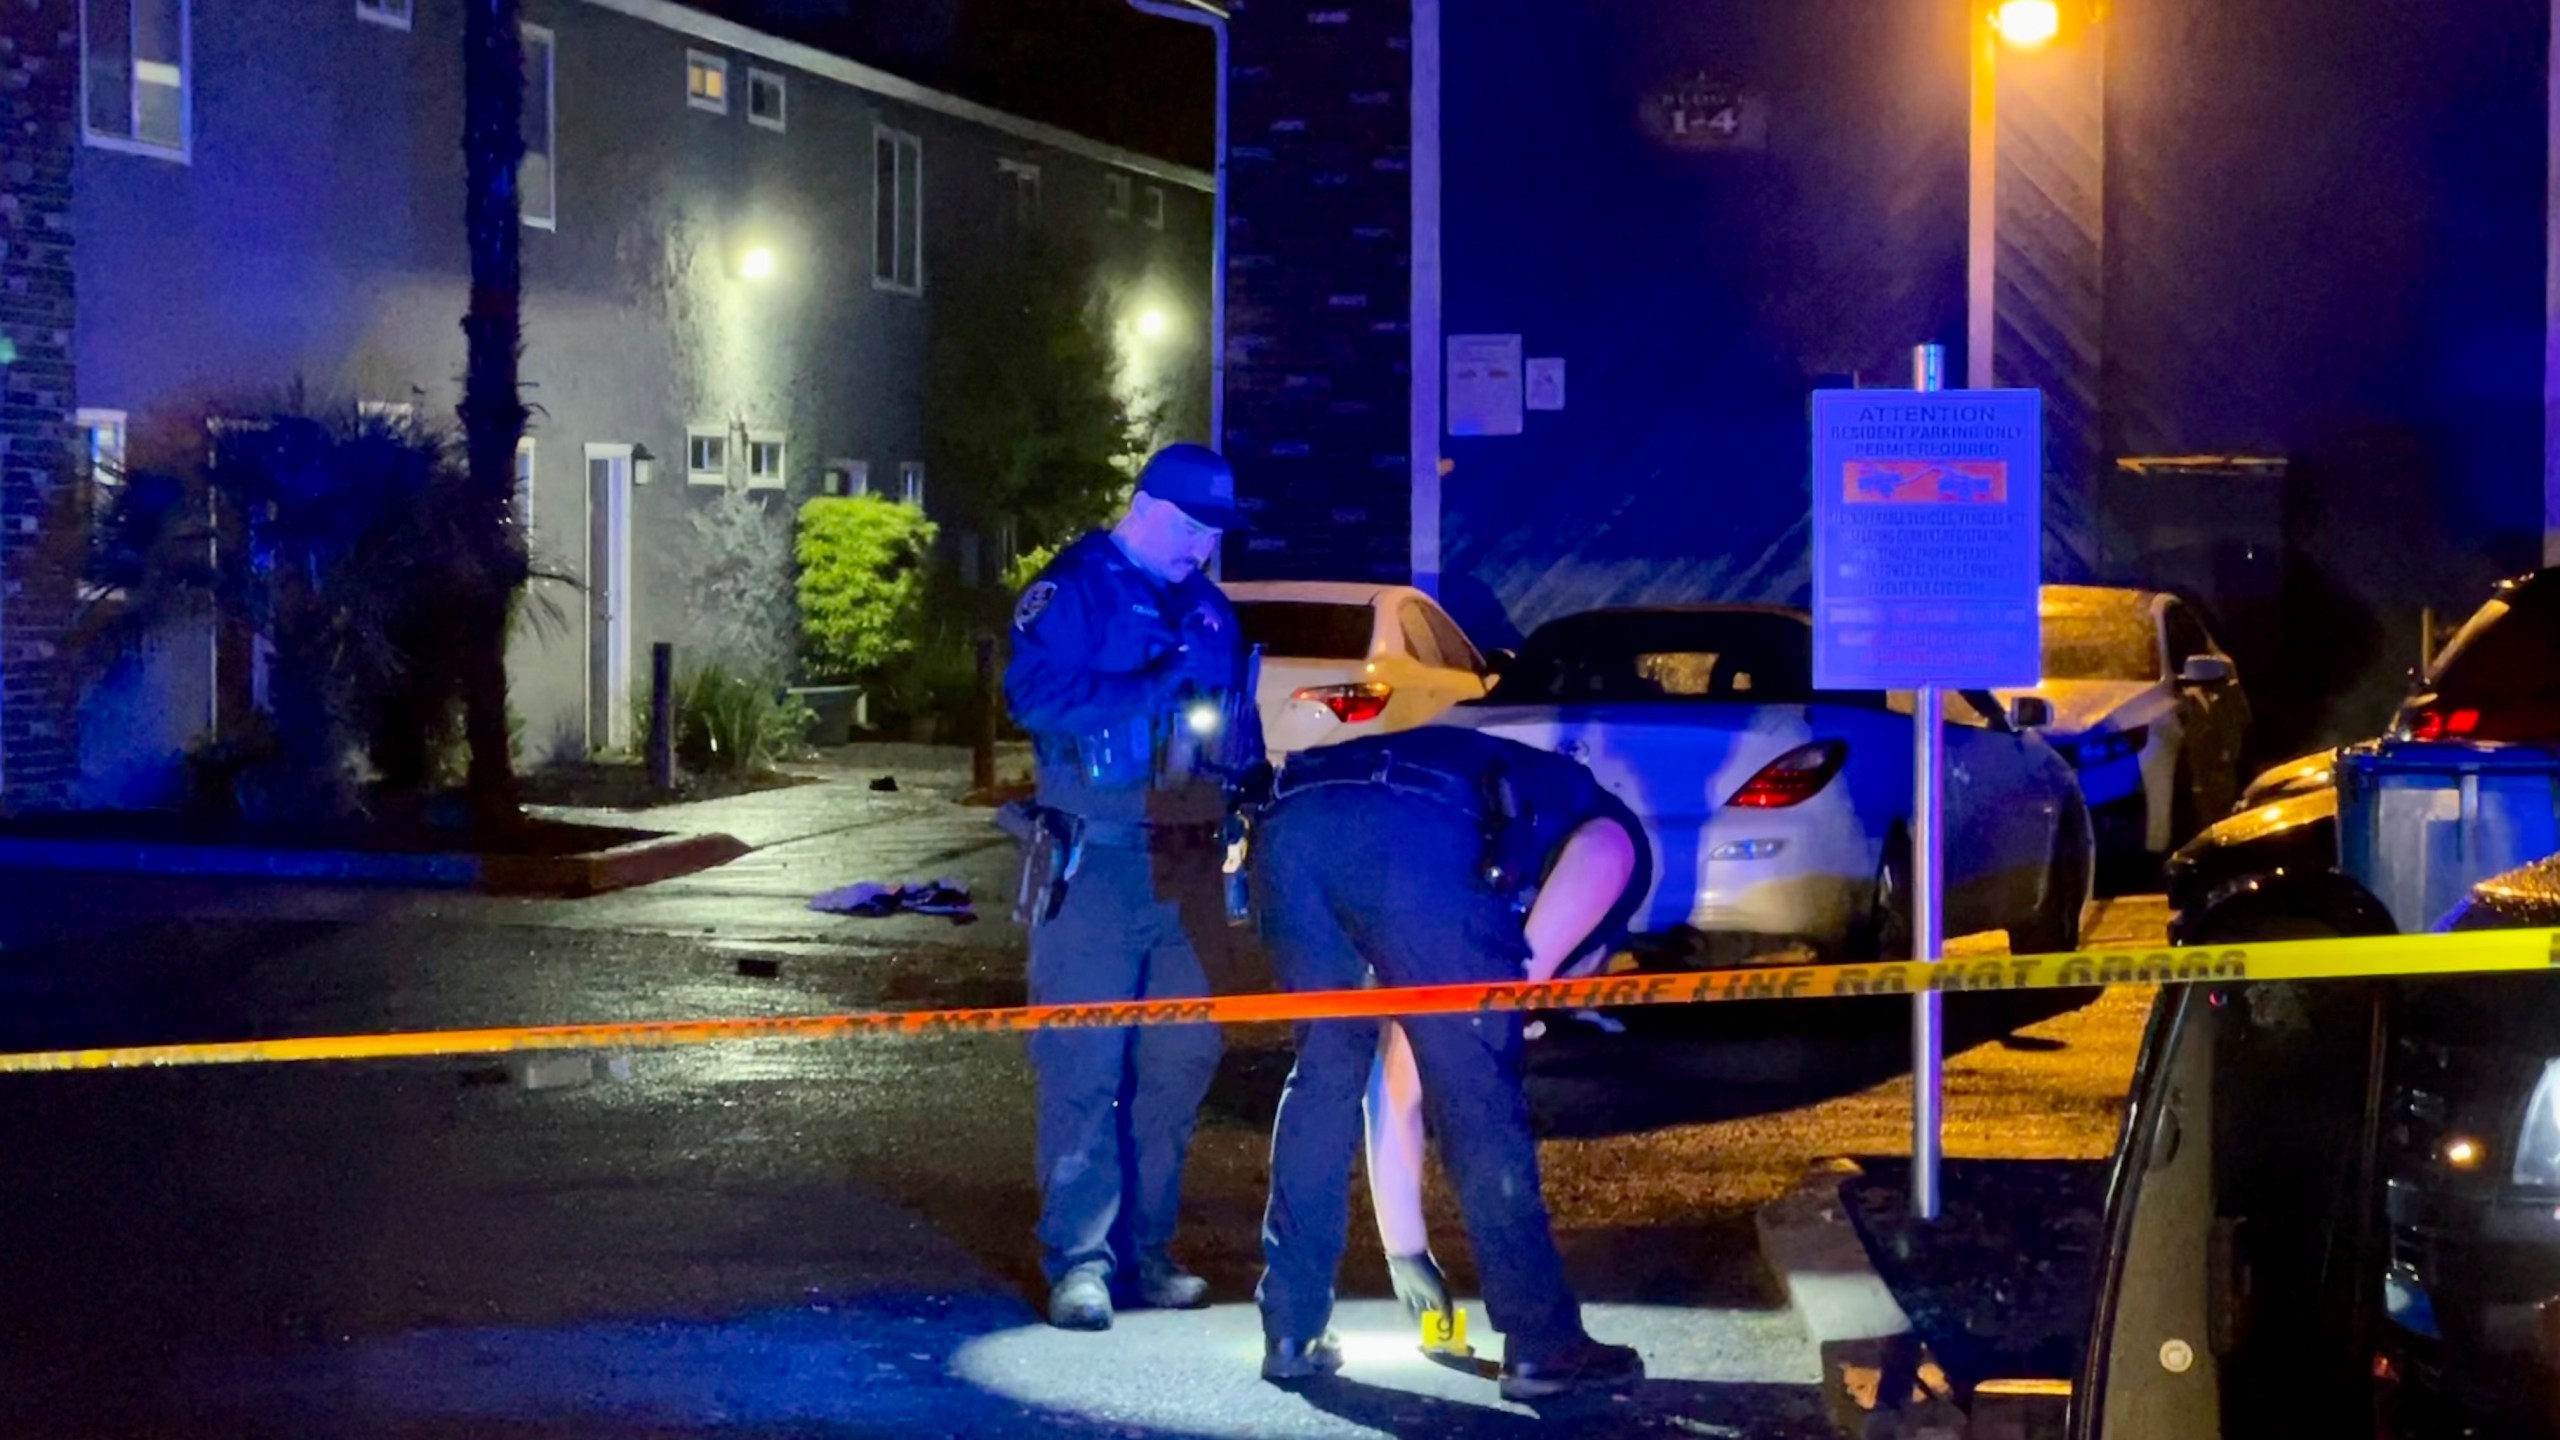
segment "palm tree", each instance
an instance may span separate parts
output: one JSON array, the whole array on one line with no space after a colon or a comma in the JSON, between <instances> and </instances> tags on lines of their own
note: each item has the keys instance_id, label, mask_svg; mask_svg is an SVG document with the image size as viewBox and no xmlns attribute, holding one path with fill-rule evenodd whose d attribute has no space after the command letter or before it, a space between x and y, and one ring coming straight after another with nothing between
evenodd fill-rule
<instances>
[{"instance_id":1,"label":"palm tree","mask_svg":"<svg viewBox=\"0 0 2560 1440\"><path fill-rule=\"evenodd\" d=\"M518 366L521 349L519 168L523 154L524 81L518 0L466 0L464 149L466 165L466 219L471 275L466 318L467 365L460 416L464 426L469 504L488 523L513 536L513 543L468 576L457 615L469 761L466 784L476 809L493 819L514 814L514 782L507 711L506 643L511 602L526 578L525 547L514 522L515 458L527 415L520 393Z\"/></svg>"}]
</instances>

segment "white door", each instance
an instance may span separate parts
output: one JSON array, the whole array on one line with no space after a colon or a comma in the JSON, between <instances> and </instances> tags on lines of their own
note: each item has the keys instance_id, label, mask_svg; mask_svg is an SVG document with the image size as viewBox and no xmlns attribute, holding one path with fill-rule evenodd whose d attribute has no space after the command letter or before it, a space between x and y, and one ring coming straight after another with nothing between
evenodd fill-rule
<instances>
[{"instance_id":1,"label":"white door","mask_svg":"<svg viewBox=\"0 0 2560 1440\"><path fill-rule=\"evenodd\" d=\"M589 750L630 748L632 675L631 550L632 467L630 445L590 445L586 447L588 478L588 694L587 741Z\"/></svg>"}]
</instances>

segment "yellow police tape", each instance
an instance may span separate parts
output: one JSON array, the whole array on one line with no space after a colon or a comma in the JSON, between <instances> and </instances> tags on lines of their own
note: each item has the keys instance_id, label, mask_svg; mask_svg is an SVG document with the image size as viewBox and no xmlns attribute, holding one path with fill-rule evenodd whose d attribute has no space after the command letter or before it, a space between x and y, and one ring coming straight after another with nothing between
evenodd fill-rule
<instances>
[{"instance_id":1,"label":"yellow police tape","mask_svg":"<svg viewBox=\"0 0 2560 1440\"><path fill-rule=\"evenodd\" d=\"M821 1041L882 1034L986 1033L1148 1025L1263 1023L1467 1013L1893 996L1927 992L2004 992L2146 984L2266 982L2560 970L2560 930L2507 930L2421 935L1860 964L1774 965L1698 972L1646 973L1623 970L1584 979L1218 996L1195 999L519 1027L156 1045L0 1054L0 1073L498 1054L534 1050L632 1050L751 1040Z\"/></svg>"}]
</instances>

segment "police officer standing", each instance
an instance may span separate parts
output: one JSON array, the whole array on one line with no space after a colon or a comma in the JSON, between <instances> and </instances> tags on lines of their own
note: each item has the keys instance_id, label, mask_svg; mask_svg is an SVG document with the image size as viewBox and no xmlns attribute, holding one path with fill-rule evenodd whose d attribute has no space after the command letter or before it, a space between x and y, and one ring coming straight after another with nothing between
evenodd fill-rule
<instances>
[{"instance_id":1,"label":"police officer standing","mask_svg":"<svg viewBox=\"0 0 2560 1440\"><path fill-rule=\"evenodd\" d=\"M1232 470L1212 449L1183 443L1160 450L1144 466L1127 511L1112 529L1076 539L1021 594L1014 613L1006 689L1012 715L1034 739L1037 823L1027 847L1022 906L1030 933L1029 999L1038 1004L1202 997L1209 992L1202 951L1226 945L1220 834L1234 784L1267 772L1236 614L1202 568L1237 517ZM1053 1326L1108 1329L1115 1299L1169 1309L1204 1305L1207 1286L1169 1256L1186 1153L1223 1045L1215 1026L1044 1030L1029 1040L1038 1093L1037 1162L1043 1204L1038 1226Z\"/></svg>"},{"instance_id":2,"label":"police officer standing","mask_svg":"<svg viewBox=\"0 0 2560 1440\"><path fill-rule=\"evenodd\" d=\"M1467 728L1428 727L1305 751L1288 760L1255 832L1253 872L1261 929L1283 988L1295 991L1520 980L1525 963L1577 954L1598 930L1623 921L1645 863L1643 834L1630 812L1576 761ZM1516 1012L1404 1017L1421 1090L1473 1247L1490 1322L1506 1336L1500 1393L1522 1401L1641 1379L1643 1362L1632 1348L1598 1343L1586 1334L1551 1231L1521 1080L1522 1019ZM1346 1232L1348 1183L1381 1027L1370 1019L1303 1023L1275 1127L1259 1301L1266 1335L1265 1379L1302 1380L1341 1368L1342 1350L1327 1329Z\"/></svg>"}]
</instances>

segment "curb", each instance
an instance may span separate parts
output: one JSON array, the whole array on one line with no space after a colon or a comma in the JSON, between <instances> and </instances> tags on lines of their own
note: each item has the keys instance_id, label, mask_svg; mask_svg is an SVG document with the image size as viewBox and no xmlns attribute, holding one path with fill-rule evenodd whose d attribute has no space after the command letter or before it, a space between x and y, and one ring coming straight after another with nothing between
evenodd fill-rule
<instances>
[{"instance_id":1,"label":"curb","mask_svg":"<svg viewBox=\"0 0 2560 1440\"><path fill-rule=\"evenodd\" d=\"M1764 1261L1777 1277L1820 1357L1824 1409L1838 1433L1853 1440L2058 1440L2064 1433L2071 1386L2065 1381L1985 1380L1962 1400L1876 1269L1842 1194L1845 1183L1863 1173L1852 1160L1817 1161L1790 1192L1762 1208L1754 1218Z\"/></svg>"},{"instance_id":2,"label":"curb","mask_svg":"<svg viewBox=\"0 0 2560 1440\"><path fill-rule=\"evenodd\" d=\"M651 836L605 850L560 856L511 856L460 852L389 854L354 851L289 851L252 847L150 842L0 839L0 870L109 873L217 877L482 890L494 894L584 896L668 879L723 864L749 853L747 845L723 833Z\"/></svg>"},{"instance_id":3,"label":"curb","mask_svg":"<svg viewBox=\"0 0 2560 1440\"><path fill-rule=\"evenodd\" d=\"M1872 1263L1842 1196L1843 1183L1863 1173L1852 1161L1837 1159L1815 1163L1789 1192L1754 1215L1763 1259L1780 1283L1820 1358L1824 1410L1837 1432L1853 1440L1963 1440L1968 1418L1955 1404L1951 1386Z\"/></svg>"},{"instance_id":4,"label":"curb","mask_svg":"<svg viewBox=\"0 0 2560 1440\"><path fill-rule=\"evenodd\" d=\"M1840 1194L1845 1182L1863 1173L1846 1159L1817 1162L1788 1193L1757 1211L1755 1224L1763 1257L1775 1274L1811 1338L1818 1344L1885 1340L1910 1334L1910 1321L1874 1267Z\"/></svg>"}]
</instances>

